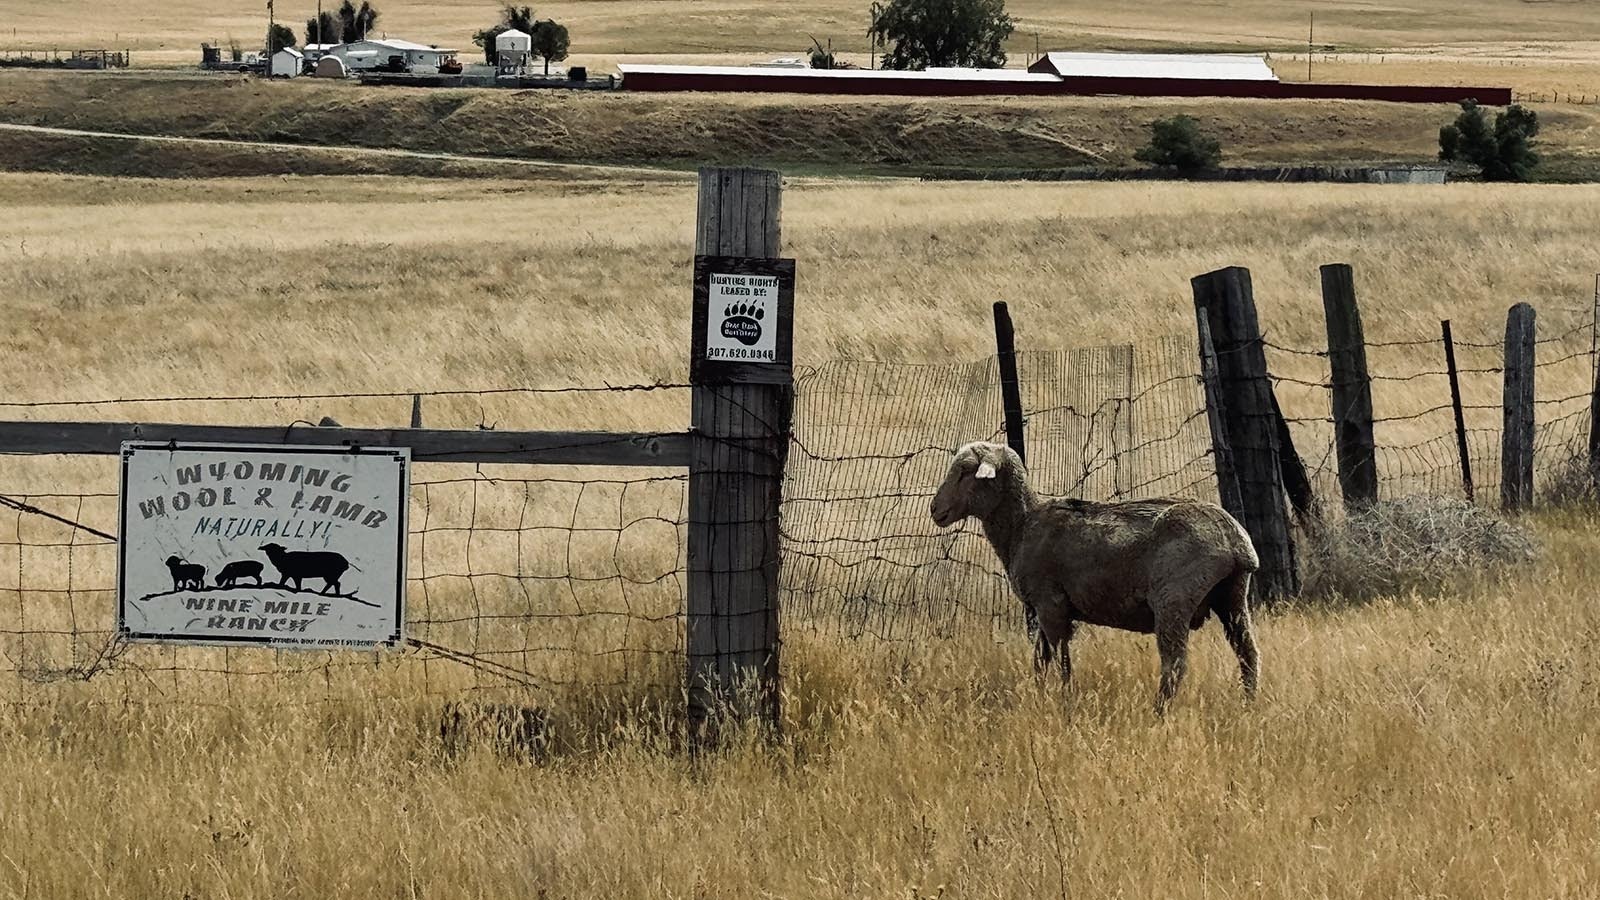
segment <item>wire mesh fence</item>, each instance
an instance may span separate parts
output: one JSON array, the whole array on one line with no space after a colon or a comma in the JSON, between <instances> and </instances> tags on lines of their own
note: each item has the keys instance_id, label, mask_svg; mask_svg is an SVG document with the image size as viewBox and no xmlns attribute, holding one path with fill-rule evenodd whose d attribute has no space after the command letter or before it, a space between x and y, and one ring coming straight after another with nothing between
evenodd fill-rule
<instances>
[{"instance_id":1,"label":"wire mesh fence","mask_svg":"<svg viewBox=\"0 0 1600 900\"><path fill-rule=\"evenodd\" d=\"M247 692L255 703L293 704L471 694L487 697L576 686L658 696L669 702L682 692L688 475L680 470L540 466L500 463L492 455L475 464L415 464L408 509L406 645L377 652L161 645L120 641L116 632L117 497L115 464L111 457L6 457L0 508L0 700L26 704L80 694L99 699L234 703ZM211 424L296 418L304 425L330 409L345 423L405 421L412 414L413 394L168 398L65 404L76 419L180 419ZM447 392L430 395L429 415L435 425L484 428L539 416L527 406L564 405L579 397L592 416L651 423L673 419L687 394L675 386L645 385L594 390ZM23 414L43 418L59 411L42 404L22 407ZM52 485L83 486L81 491L50 489ZM91 694L88 683L115 688Z\"/></svg>"},{"instance_id":2,"label":"wire mesh fence","mask_svg":"<svg viewBox=\"0 0 1600 900\"><path fill-rule=\"evenodd\" d=\"M787 468L784 522L784 601L788 622L832 633L903 641L969 627L1020 628L1021 608L1009 595L999 563L975 524L944 532L933 525L928 506L956 448L972 440L1004 441L1005 427L998 362L992 357L974 362L937 366L851 361L832 362L802 377L797 384L795 443ZM1031 477L1044 494L1090 499L1130 498L1163 494L1216 499L1210 442L1192 342L1173 337L1138 347L1128 344L1056 352L1032 351L1017 353Z\"/></svg>"},{"instance_id":3,"label":"wire mesh fence","mask_svg":"<svg viewBox=\"0 0 1600 900\"><path fill-rule=\"evenodd\" d=\"M28 704L111 682L116 689L96 696L235 704L242 695L285 704L577 688L646 691L675 703L683 697L688 583L689 476L682 470L515 466L487 458L478 464L417 463L409 503L407 647L383 652L307 651L127 644L115 634L117 496L110 457L6 457L0 483L0 700ZM935 528L928 507L956 448L972 440L1006 439L999 361L993 357L939 366L836 360L798 376L781 520L783 627L893 643L975 629L1020 634L1023 615L978 524ZM1182 335L1134 344L1016 354L1031 478L1044 495L1102 500L1168 495L1217 500L1212 442L1194 337ZM1458 330L1454 343L1464 428L1458 437L1442 339L1430 334L1368 342L1381 498L1465 495L1462 437L1479 504L1498 504L1503 338L1492 331ZM441 392L428 396L430 425L489 429L540 421L669 429L686 421L687 390L673 384L618 388ZM101 419L308 423L330 412L347 424L405 422L418 401L412 394L175 398L9 405L8 415ZM1539 339L1536 365L1537 489L1550 495L1586 453L1596 334L1589 321ZM1325 510L1339 509L1328 351L1276 341L1265 339L1273 386L1293 441Z\"/></svg>"}]
</instances>

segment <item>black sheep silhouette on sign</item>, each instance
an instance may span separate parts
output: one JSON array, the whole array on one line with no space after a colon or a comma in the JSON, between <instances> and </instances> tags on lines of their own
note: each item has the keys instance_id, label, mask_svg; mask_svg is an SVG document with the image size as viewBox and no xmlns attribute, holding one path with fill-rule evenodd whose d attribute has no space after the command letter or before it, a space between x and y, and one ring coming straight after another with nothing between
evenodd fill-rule
<instances>
[{"instance_id":1,"label":"black sheep silhouette on sign","mask_svg":"<svg viewBox=\"0 0 1600 900\"><path fill-rule=\"evenodd\" d=\"M215 577L217 586L221 588L233 588L237 581L246 578L253 578L258 586L262 584L261 574L263 570L263 564L253 560L229 562Z\"/></svg>"},{"instance_id":2,"label":"black sheep silhouette on sign","mask_svg":"<svg viewBox=\"0 0 1600 900\"><path fill-rule=\"evenodd\" d=\"M340 554L327 551L290 551L275 542L262 545L259 549L265 553L271 563L279 572L281 586L288 587L293 582L292 590L301 591L304 578L321 578L326 582L321 594L339 594L340 580L350 566L349 562Z\"/></svg>"},{"instance_id":3,"label":"black sheep silhouette on sign","mask_svg":"<svg viewBox=\"0 0 1600 900\"><path fill-rule=\"evenodd\" d=\"M171 572L175 591L186 589L202 590L204 586L205 568L199 565L185 563L180 557L173 555L165 559L165 564Z\"/></svg>"}]
</instances>

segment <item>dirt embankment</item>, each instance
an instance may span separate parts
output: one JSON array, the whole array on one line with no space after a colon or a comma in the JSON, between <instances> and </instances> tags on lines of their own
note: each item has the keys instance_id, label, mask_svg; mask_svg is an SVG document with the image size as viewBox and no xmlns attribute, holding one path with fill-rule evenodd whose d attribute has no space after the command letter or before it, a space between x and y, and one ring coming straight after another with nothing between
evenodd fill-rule
<instances>
[{"instance_id":1,"label":"dirt embankment","mask_svg":"<svg viewBox=\"0 0 1600 900\"><path fill-rule=\"evenodd\" d=\"M686 167L698 164L756 163L798 172L917 174L946 170L1039 169L1130 165L1154 118L1181 113L1195 115L1221 140L1230 165L1427 162L1435 157L1437 128L1453 117L1453 107L1349 102L1078 98L935 99L843 98L809 96L573 94L551 91L377 88L317 81L271 82L255 79L24 73L0 77L0 121L101 131L282 142L309 145L379 147L556 161ZM1543 108L1545 151L1556 175L1583 175L1600 160L1589 137L1600 118L1600 112L1577 106Z\"/></svg>"}]
</instances>

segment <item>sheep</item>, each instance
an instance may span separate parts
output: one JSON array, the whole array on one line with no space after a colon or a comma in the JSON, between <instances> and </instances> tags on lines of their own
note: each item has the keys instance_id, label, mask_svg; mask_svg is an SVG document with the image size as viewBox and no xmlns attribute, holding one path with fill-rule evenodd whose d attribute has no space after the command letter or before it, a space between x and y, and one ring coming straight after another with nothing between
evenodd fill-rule
<instances>
[{"instance_id":1,"label":"sheep","mask_svg":"<svg viewBox=\"0 0 1600 900\"><path fill-rule=\"evenodd\" d=\"M188 564L180 557L173 555L165 559L165 564L169 569L173 579L174 591L189 589L200 590L204 588L205 569L202 565Z\"/></svg>"},{"instance_id":2,"label":"sheep","mask_svg":"<svg viewBox=\"0 0 1600 900\"><path fill-rule=\"evenodd\" d=\"M1260 565L1249 536L1232 516L1213 504L1173 497L1112 503L1040 498L1029 485L1022 459L1006 446L976 441L959 449L929 508L936 526L944 529L968 517L977 517L1004 567L1013 590L1039 617L1042 644L1035 667L1048 665L1052 646L1059 652L1062 681L1070 681L1071 667L1068 646L1079 622L1156 635L1162 668L1155 710L1164 712L1185 675L1188 634L1215 612L1238 659L1246 696L1256 694L1260 664L1249 607L1250 576Z\"/></svg>"},{"instance_id":3,"label":"sheep","mask_svg":"<svg viewBox=\"0 0 1600 900\"><path fill-rule=\"evenodd\" d=\"M350 566L349 562L339 553L320 551L290 551L277 543L268 543L259 547L280 574L279 586L289 587L292 580L294 591L302 590L302 583L304 578L320 578L326 580L321 594L338 594L340 587L340 579Z\"/></svg>"},{"instance_id":4,"label":"sheep","mask_svg":"<svg viewBox=\"0 0 1600 900\"><path fill-rule=\"evenodd\" d=\"M254 578L258 586L262 584L261 574L263 570L263 564L258 561L250 560L228 562L215 577L217 586L221 588L233 588L238 580L245 578Z\"/></svg>"}]
</instances>

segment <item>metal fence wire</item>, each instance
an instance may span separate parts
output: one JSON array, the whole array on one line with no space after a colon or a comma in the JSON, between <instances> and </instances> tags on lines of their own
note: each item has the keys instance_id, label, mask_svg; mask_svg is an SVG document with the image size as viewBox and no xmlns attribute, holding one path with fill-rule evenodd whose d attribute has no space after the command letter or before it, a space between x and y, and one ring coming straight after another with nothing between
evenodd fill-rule
<instances>
[{"instance_id":1,"label":"metal fence wire","mask_svg":"<svg viewBox=\"0 0 1600 900\"><path fill-rule=\"evenodd\" d=\"M1020 628L1021 607L1010 597L998 561L974 522L943 532L930 521L929 504L957 448L972 440L1006 440L997 358L991 357L968 364L926 365L835 361L806 374L797 383L795 439L787 467L784 518L784 599L787 622L835 633L902 641L969 627ZM1027 430L1028 467L1039 491L1048 495L1095 499L1129 498L1165 494L1216 499L1209 435L1193 342L1173 337L1138 347L1129 344L1056 352L1026 351L1016 354Z\"/></svg>"},{"instance_id":2,"label":"metal fence wire","mask_svg":"<svg viewBox=\"0 0 1600 900\"><path fill-rule=\"evenodd\" d=\"M0 702L29 703L67 697L87 683L116 678L119 698L229 704L249 695L253 704L290 704L472 694L482 696L566 687L652 689L668 700L680 693L685 653L687 473L681 470L601 469L499 464L491 456L478 465L414 463L408 514L406 646L373 652L217 648L122 642L115 633L117 496L115 492L44 490L38 484L116 485L111 457L9 457L10 490L0 491ZM389 421L407 414L412 394L139 401L135 412L153 416L151 409L217 424L297 415L287 409L336 407L341 421ZM453 425L503 421L529 397L518 392L455 392L429 409L435 420ZM633 396L631 416L648 420L675 418L687 392L678 397ZM129 418L129 402L73 407L75 417Z\"/></svg>"},{"instance_id":3,"label":"metal fence wire","mask_svg":"<svg viewBox=\"0 0 1600 900\"><path fill-rule=\"evenodd\" d=\"M126 644L115 635L115 464L109 457L7 457L0 485L0 703L48 702L113 678L117 689L96 697L290 704L555 688L650 690L682 699L686 658L688 476L681 470L416 463L410 499L406 648L376 653ZM929 503L957 448L969 441L1006 439L998 364L992 355L972 362L926 365L841 360L799 373L781 519L783 627L895 643L975 629L1020 633L1023 616L977 523L940 531L931 521ZM1030 475L1044 495L1101 500L1171 495L1217 500L1212 448L1194 337L1183 335L1132 345L1017 353ZM1465 494L1442 342L1436 335L1368 341L1381 498ZM685 420L687 391L653 384L609 395L628 406L607 412L588 391L443 391L434 398L434 425L487 428L524 421L626 421L664 430ZM1586 453L1596 334L1590 322L1539 339L1536 370L1538 491L1551 497ZM404 420L412 394L68 402L73 417L111 420L296 421L332 407L345 422ZM1274 390L1323 509L1336 516L1339 505L1327 352L1291 345L1265 338ZM1469 456L1479 504L1498 504L1503 338L1498 332L1458 330L1455 341ZM60 412L42 404L8 404L7 414L45 418Z\"/></svg>"}]
</instances>

